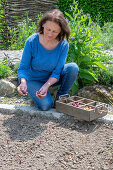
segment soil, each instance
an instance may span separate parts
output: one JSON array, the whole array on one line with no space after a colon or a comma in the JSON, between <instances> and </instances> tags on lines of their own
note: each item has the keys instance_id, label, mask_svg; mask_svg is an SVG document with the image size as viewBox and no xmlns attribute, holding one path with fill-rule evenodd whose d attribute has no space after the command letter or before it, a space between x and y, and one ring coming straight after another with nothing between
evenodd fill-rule
<instances>
[{"instance_id":1,"label":"soil","mask_svg":"<svg viewBox=\"0 0 113 170\"><path fill-rule=\"evenodd\" d=\"M47 118L38 116L39 115L33 116L28 115L30 114L17 114L7 115L1 113L0 116L0 169L3 170L113 170L113 124L106 124L99 122L93 121L91 122L79 121L75 119L71 116L66 116L60 120Z\"/></svg>"}]
</instances>

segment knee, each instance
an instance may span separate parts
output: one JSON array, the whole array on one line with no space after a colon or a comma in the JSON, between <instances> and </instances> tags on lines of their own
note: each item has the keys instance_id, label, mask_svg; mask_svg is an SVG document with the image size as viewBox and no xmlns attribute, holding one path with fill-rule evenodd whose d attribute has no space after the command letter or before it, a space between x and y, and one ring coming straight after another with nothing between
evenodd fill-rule
<instances>
[{"instance_id":1,"label":"knee","mask_svg":"<svg viewBox=\"0 0 113 170\"><path fill-rule=\"evenodd\" d=\"M53 105L53 102L49 103L47 103L39 105L38 108L39 110L43 111L47 111L51 109Z\"/></svg>"},{"instance_id":2,"label":"knee","mask_svg":"<svg viewBox=\"0 0 113 170\"><path fill-rule=\"evenodd\" d=\"M48 106L43 106L45 105L41 106L38 106L38 109L42 111L47 111L52 107Z\"/></svg>"},{"instance_id":3,"label":"knee","mask_svg":"<svg viewBox=\"0 0 113 170\"><path fill-rule=\"evenodd\" d=\"M79 68L77 64L73 62L74 63L69 63L68 66L68 72L71 74L76 74L74 73L78 74L79 70Z\"/></svg>"}]
</instances>

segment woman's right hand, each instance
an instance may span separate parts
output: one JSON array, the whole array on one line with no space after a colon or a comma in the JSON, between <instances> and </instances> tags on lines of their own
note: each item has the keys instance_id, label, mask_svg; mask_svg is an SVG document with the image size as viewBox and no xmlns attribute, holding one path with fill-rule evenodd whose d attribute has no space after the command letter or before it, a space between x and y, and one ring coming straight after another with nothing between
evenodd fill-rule
<instances>
[{"instance_id":1,"label":"woman's right hand","mask_svg":"<svg viewBox=\"0 0 113 170\"><path fill-rule=\"evenodd\" d=\"M21 81L21 83L17 88L18 91L21 95L26 96L28 94L26 90L27 90L27 86L26 81Z\"/></svg>"}]
</instances>

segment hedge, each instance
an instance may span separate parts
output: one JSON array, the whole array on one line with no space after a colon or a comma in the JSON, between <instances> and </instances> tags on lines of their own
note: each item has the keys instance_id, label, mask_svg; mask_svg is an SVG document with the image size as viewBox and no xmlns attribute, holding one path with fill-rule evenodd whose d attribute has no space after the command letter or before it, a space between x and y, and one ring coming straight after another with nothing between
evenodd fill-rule
<instances>
[{"instance_id":1,"label":"hedge","mask_svg":"<svg viewBox=\"0 0 113 170\"><path fill-rule=\"evenodd\" d=\"M104 23L109 21L113 22L113 0L86 0L88 1L84 0L78 0L78 8L84 10L82 11L86 14L87 13L91 14L91 17L94 22L98 22L99 25L102 26L104 25ZM60 10L65 14L65 11L71 14L70 8L70 4L71 5L73 4L73 0L58 0L57 5Z\"/></svg>"}]
</instances>

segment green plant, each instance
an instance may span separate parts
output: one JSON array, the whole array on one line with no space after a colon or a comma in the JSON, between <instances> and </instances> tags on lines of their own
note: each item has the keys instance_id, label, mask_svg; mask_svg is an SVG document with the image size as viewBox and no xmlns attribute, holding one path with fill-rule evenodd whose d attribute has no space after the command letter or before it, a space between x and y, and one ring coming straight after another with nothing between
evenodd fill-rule
<instances>
[{"instance_id":1,"label":"green plant","mask_svg":"<svg viewBox=\"0 0 113 170\"><path fill-rule=\"evenodd\" d=\"M14 91L15 96L20 96L20 94L18 92L17 88L15 88Z\"/></svg>"},{"instance_id":2,"label":"green plant","mask_svg":"<svg viewBox=\"0 0 113 170\"><path fill-rule=\"evenodd\" d=\"M99 83L104 85L108 85L109 86L113 84L113 65L111 65L109 66L107 71L100 69L99 72L99 77L98 80L99 78Z\"/></svg>"},{"instance_id":3,"label":"green plant","mask_svg":"<svg viewBox=\"0 0 113 170\"><path fill-rule=\"evenodd\" d=\"M91 17L93 21L98 23L101 26L103 26L105 22L109 22L109 21L113 22L113 2L112 0L106 1L108 0L100 0L102 1L96 0L78 0L78 8L83 9L84 13L90 13L91 15Z\"/></svg>"},{"instance_id":4,"label":"green plant","mask_svg":"<svg viewBox=\"0 0 113 170\"><path fill-rule=\"evenodd\" d=\"M28 18L28 13L25 15L27 15L26 17L26 21L23 21L23 22L19 24L17 28L11 29L9 27L11 38L11 47L10 45L9 49L14 50L20 50L24 48L26 40L27 40L27 38L35 32L37 28L38 23L41 17L41 14L38 15L37 23L30 21L32 20Z\"/></svg>"},{"instance_id":5,"label":"green plant","mask_svg":"<svg viewBox=\"0 0 113 170\"><path fill-rule=\"evenodd\" d=\"M59 10L61 10L64 14L64 16L66 11L68 13L71 14L71 9L70 5L72 5L73 1L74 0L58 0L56 4L58 6Z\"/></svg>"},{"instance_id":6,"label":"green plant","mask_svg":"<svg viewBox=\"0 0 113 170\"><path fill-rule=\"evenodd\" d=\"M113 47L113 22L108 22L107 24L106 22L102 28L102 36L97 40L101 43L102 41L103 45L103 49L107 50L108 49Z\"/></svg>"},{"instance_id":7,"label":"green plant","mask_svg":"<svg viewBox=\"0 0 113 170\"><path fill-rule=\"evenodd\" d=\"M78 8L83 10L84 13L90 13L91 15L91 17L93 21L98 23L101 26L103 26L105 22L109 22L109 21L113 22L113 14L112 10L113 2L112 0L107 1L105 0L97 1L99 0L77 0L75 3L79 2L78 3ZM68 14L72 14L71 7L69 6L73 4L73 0L58 0L56 4L58 7L64 14L65 16L65 12L70 13Z\"/></svg>"},{"instance_id":8,"label":"green plant","mask_svg":"<svg viewBox=\"0 0 113 170\"><path fill-rule=\"evenodd\" d=\"M3 78L9 76L12 72L11 73L11 68L7 65L1 62L0 63L0 78Z\"/></svg>"},{"instance_id":9,"label":"green plant","mask_svg":"<svg viewBox=\"0 0 113 170\"><path fill-rule=\"evenodd\" d=\"M105 66L103 64L100 59L100 57L104 56L104 53L102 53L101 48L102 44L99 44L97 40L97 38L101 36L101 34L100 27L91 20L90 14L85 15L82 11L78 9L78 5L74 0L74 5L71 6L72 15L71 15L66 12L65 13L67 17L69 20L69 25L71 29L71 34L69 42L69 52L67 58L67 62L76 62L79 67L79 76L78 81L76 81L72 89L72 94L74 94L82 83L82 87L83 86L90 83L95 83L93 82L98 81L98 70L93 66L97 66L97 68L99 67L105 70L107 70Z\"/></svg>"},{"instance_id":10,"label":"green plant","mask_svg":"<svg viewBox=\"0 0 113 170\"><path fill-rule=\"evenodd\" d=\"M12 70L13 68L13 59L8 56L8 55L4 53L5 57L3 57L2 62L4 65L8 65Z\"/></svg>"},{"instance_id":11,"label":"green plant","mask_svg":"<svg viewBox=\"0 0 113 170\"><path fill-rule=\"evenodd\" d=\"M3 8L4 2L0 0L0 49L3 49L3 45L4 39L3 40L4 28L4 22L5 24L4 17L4 9Z\"/></svg>"},{"instance_id":12,"label":"green plant","mask_svg":"<svg viewBox=\"0 0 113 170\"><path fill-rule=\"evenodd\" d=\"M18 62L14 64L14 72L16 75L20 64L20 62Z\"/></svg>"}]
</instances>

